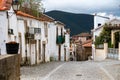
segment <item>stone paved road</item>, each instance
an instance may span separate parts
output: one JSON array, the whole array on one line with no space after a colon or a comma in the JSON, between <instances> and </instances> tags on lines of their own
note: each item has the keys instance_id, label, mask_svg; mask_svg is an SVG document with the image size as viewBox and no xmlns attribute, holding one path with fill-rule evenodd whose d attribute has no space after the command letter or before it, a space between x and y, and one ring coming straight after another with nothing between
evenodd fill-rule
<instances>
[{"instance_id":1,"label":"stone paved road","mask_svg":"<svg viewBox=\"0 0 120 80\"><path fill-rule=\"evenodd\" d=\"M120 71L120 61L112 60L104 60L106 61L98 62L91 61L77 62L53 62L42 64L36 66L30 67L22 67L21 70L21 80L120 80L119 76L120 72L119 69Z\"/></svg>"}]
</instances>

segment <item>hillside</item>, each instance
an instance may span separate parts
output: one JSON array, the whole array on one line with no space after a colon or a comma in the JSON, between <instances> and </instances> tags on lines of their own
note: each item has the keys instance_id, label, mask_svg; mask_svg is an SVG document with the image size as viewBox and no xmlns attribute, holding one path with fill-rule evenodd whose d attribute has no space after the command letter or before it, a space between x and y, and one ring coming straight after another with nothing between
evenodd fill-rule
<instances>
[{"instance_id":1,"label":"hillside","mask_svg":"<svg viewBox=\"0 0 120 80\"><path fill-rule=\"evenodd\" d=\"M94 23L93 25L94 21L93 23L94 20L93 15L85 14L79 14L71 13L60 11L52 11L44 13L51 17L55 19L56 20L58 20L64 23L66 26L65 28L70 28L71 32L71 36L74 35L78 34L82 32L90 32L90 31L93 27Z\"/></svg>"}]
</instances>

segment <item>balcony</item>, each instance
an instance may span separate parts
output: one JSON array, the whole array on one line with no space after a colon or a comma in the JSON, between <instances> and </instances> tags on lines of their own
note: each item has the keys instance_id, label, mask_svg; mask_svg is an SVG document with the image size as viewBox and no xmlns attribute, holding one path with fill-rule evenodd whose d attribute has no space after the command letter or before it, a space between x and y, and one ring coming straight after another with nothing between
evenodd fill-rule
<instances>
[{"instance_id":1,"label":"balcony","mask_svg":"<svg viewBox=\"0 0 120 80\"><path fill-rule=\"evenodd\" d=\"M57 44L63 44L65 41L65 36L57 36L57 42L56 40Z\"/></svg>"}]
</instances>

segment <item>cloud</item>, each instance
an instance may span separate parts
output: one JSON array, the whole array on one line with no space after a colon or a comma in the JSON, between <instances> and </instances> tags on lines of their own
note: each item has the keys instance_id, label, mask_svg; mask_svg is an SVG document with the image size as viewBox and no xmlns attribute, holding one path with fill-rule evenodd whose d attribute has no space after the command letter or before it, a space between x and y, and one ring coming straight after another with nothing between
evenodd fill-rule
<instances>
[{"instance_id":1,"label":"cloud","mask_svg":"<svg viewBox=\"0 0 120 80\"><path fill-rule=\"evenodd\" d=\"M107 10L110 11L115 9L118 8L118 7L120 0L44 0L42 1L44 5L44 7L45 7L47 11L54 10L60 10L65 11L78 13L85 12L101 11L103 10L103 11Z\"/></svg>"},{"instance_id":2,"label":"cloud","mask_svg":"<svg viewBox=\"0 0 120 80\"><path fill-rule=\"evenodd\" d=\"M120 19L120 17L118 16L112 15L114 14L109 14L105 12L98 12L97 15L108 17L112 20L113 19L118 18L116 19ZM92 13L95 14L97 13Z\"/></svg>"}]
</instances>

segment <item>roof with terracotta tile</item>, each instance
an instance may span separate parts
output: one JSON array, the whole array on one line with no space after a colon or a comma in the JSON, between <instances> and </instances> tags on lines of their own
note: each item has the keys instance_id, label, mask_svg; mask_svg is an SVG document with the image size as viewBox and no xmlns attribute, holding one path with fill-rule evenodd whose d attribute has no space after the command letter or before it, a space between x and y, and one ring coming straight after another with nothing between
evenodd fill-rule
<instances>
[{"instance_id":1,"label":"roof with terracotta tile","mask_svg":"<svg viewBox=\"0 0 120 80\"><path fill-rule=\"evenodd\" d=\"M84 47L91 47L92 45L92 40L88 40L81 45Z\"/></svg>"},{"instance_id":2,"label":"roof with terracotta tile","mask_svg":"<svg viewBox=\"0 0 120 80\"><path fill-rule=\"evenodd\" d=\"M0 11L10 10L12 2L12 0L0 0Z\"/></svg>"},{"instance_id":3,"label":"roof with terracotta tile","mask_svg":"<svg viewBox=\"0 0 120 80\"><path fill-rule=\"evenodd\" d=\"M92 35L88 33L81 33L76 36L78 36L83 37L87 37Z\"/></svg>"},{"instance_id":4,"label":"roof with terracotta tile","mask_svg":"<svg viewBox=\"0 0 120 80\"><path fill-rule=\"evenodd\" d=\"M25 13L21 11L17 11L16 15L17 13L17 15L26 17L36 19L38 20L39 19L31 15Z\"/></svg>"},{"instance_id":5,"label":"roof with terracotta tile","mask_svg":"<svg viewBox=\"0 0 120 80\"><path fill-rule=\"evenodd\" d=\"M42 21L46 21L53 22L54 20L54 19L44 14L40 14L40 20Z\"/></svg>"},{"instance_id":6,"label":"roof with terracotta tile","mask_svg":"<svg viewBox=\"0 0 120 80\"><path fill-rule=\"evenodd\" d=\"M17 15L26 17L31 18L38 20L43 21L53 22L54 20L55 19L51 18L48 16L44 14L40 14L42 15L38 18L33 16L29 14L27 14L21 11L17 11Z\"/></svg>"}]
</instances>

